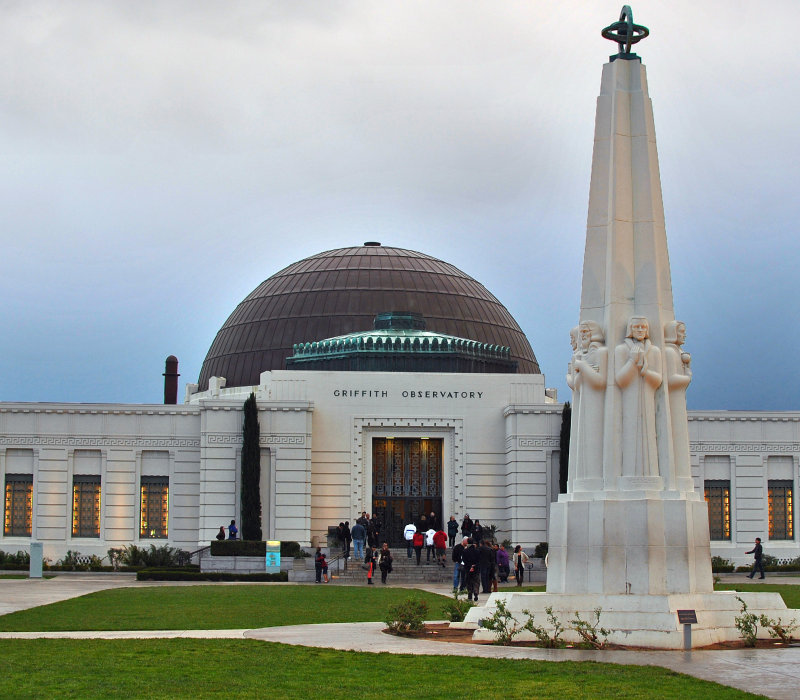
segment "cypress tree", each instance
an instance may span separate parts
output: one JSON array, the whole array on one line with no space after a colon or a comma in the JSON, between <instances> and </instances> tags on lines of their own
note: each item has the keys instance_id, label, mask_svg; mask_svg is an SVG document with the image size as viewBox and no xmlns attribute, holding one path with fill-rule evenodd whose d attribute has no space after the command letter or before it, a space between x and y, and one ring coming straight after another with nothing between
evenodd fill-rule
<instances>
[{"instance_id":1,"label":"cypress tree","mask_svg":"<svg viewBox=\"0 0 800 700\"><path fill-rule=\"evenodd\" d=\"M562 412L562 419L559 442L559 493L567 493L567 488L569 461L569 453L571 426L571 406L570 402L565 402Z\"/></svg>"},{"instance_id":2,"label":"cypress tree","mask_svg":"<svg viewBox=\"0 0 800 700\"><path fill-rule=\"evenodd\" d=\"M258 420L258 411L255 394L251 394L244 404L243 439L241 466L241 536L242 540L255 540L260 541L262 537L261 519L260 478L260 432Z\"/></svg>"}]
</instances>

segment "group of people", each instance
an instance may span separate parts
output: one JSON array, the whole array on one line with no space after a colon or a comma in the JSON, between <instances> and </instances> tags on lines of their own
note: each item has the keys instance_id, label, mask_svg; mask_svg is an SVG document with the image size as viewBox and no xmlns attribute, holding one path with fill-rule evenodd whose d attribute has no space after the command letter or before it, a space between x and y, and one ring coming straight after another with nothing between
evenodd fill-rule
<instances>
[{"instance_id":1,"label":"group of people","mask_svg":"<svg viewBox=\"0 0 800 700\"><path fill-rule=\"evenodd\" d=\"M406 542L408 559L412 559L412 551L416 553L416 563L420 566L422 549L426 548L426 562L430 563L432 559L434 564L446 567L446 552L449 535L438 527L438 519L433 511L429 516L421 516L418 526L411 522L404 527L404 538ZM451 522L456 523L455 519L451 515ZM448 533L451 528L448 523Z\"/></svg>"},{"instance_id":2,"label":"group of people","mask_svg":"<svg viewBox=\"0 0 800 700\"><path fill-rule=\"evenodd\" d=\"M238 528L236 527L235 520L231 520L228 530L228 540L236 540L238 536ZM226 539L225 530L225 526L220 526L219 532L216 534L216 539L221 541Z\"/></svg>"},{"instance_id":3,"label":"group of people","mask_svg":"<svg viewBox=\"0 0 800 700\"><path fill-rule=\"evenodd\" d=\"M340 522L337 528L337 536L342 546L345 558L349 558L352 544L353 555L358 561L365 558L365 545L376 550L380 539L380 522L375 514L371 516L364 511L351 528L348 521Z\"/></svg>"},{"instance_id":4,"label":"group of people","mask_svg":"<svg viewBox=\"0 0 800 700\"><path fill-rule=\"evenodd\" d=\"M454 564L453 583L453 591L466 591L470 600L477 602L479 593L489 594L498 590L498 582L507 583L513 566L517 587L522 586L525 568L529 558L518 544L510 556L503 544L499 545L488 540L479 541L469 537L463 537L461 542L453 547L451 558Z\"/></svg>"}]
</instances>

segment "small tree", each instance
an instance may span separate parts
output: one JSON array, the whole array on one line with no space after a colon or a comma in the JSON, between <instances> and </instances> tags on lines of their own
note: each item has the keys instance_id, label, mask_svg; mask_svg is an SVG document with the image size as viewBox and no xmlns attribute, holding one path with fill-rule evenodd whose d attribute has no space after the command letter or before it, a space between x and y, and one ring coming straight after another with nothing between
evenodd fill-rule
<instances>
[{"instance_id":1,"label":"small tree","mask_svg":"<svg viewBox=\"0 0 800 700\"><path fill-rule=\"evenodd\" d=\"M262 540L261 517L260 476L260 432L258 420L258 411L255 394L252 393L244 403L243 442L241 464L241 537L245 540Z\"/></svg>"},{"instance_id":2,"label":"small tree","mask_svg":"<svg viewBox=\"0 0 800 700\"><path fill-rule=\"evenodd\" d=\"M562 420L559 441L559 492L563 494L567 492L571 425L571 406L570 402L565 402L562 412Z\"/></svg>"}]
</instances>

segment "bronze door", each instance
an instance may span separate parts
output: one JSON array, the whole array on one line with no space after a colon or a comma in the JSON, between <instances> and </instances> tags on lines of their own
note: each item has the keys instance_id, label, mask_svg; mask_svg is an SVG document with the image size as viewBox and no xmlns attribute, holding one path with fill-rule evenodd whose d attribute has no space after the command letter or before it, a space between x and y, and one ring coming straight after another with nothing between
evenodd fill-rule
<instances>
[{"instance_id":1,"label":"bronze door","mask_svg":"<svg viewBox=\"0 0 800 700\"><path fill-rule=\"evenodd\" d=\"M443 440L422 438L373 438L373 511L381 524L380 539L396 547L405 545L403 534L404 526L410 522L418 524L422 515L433 511L441 521L442 514L442 464Z\"/></svg>"}]
</instances>

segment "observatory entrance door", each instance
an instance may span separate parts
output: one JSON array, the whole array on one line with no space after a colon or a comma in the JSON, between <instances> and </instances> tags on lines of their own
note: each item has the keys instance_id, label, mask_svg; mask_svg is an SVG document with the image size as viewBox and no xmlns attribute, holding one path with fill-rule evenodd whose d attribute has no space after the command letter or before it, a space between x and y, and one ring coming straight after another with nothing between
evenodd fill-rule
<instances>
[{"instance_id":1,"label":"observatory entrance door","mask_svg":"<svg viewBox=\"0 0 800 700\"><path fill-rule=\"evenodd\" d=\"M393 547L406 546L402 530L410 521L418 526L421 516L435 512L438 518L442 518L442 468L443 440L424 438L373 438L372 447L373 471L373 512L381 524L380 539Z\"/></svg>"}]
</instances>

